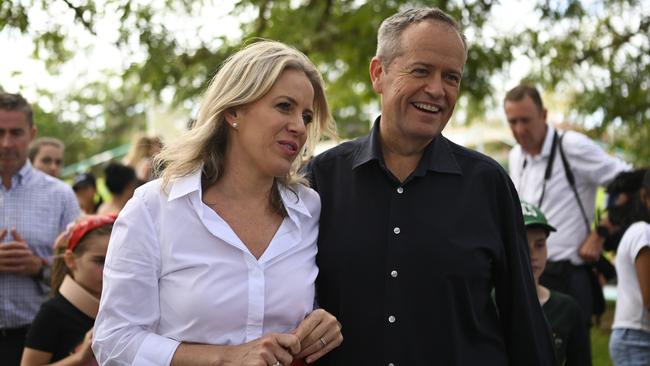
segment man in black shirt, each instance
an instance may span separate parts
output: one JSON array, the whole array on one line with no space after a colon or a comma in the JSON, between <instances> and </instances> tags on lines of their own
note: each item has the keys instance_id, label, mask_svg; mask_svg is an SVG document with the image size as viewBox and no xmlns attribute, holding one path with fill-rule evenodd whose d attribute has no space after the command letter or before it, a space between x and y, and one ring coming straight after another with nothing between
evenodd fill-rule
<instances>
[{"instance_id":1,"label":"man in black shirt","mask_svg":"<svg viewBox=\"0 0 650 366\"><path fill-rule=\"evenodd\" d=\"M369 135L341 145L313 159L307 170L313 186L321 195L322 203L318 257L317 302L341 321L345 338L343 345L326 356L318 365L387 365L397 366L442 365L554 365L554 353L548 327L537 299L529 262L526 238L518 197L506 173L492 159L454 144L441 135L455 107L467 53L465 40L456 22L441 10L431 8L405 10L386 19L379 30L377 55L371 60L370 73L373 89L381 95L381 114Z\"/></svg>"}]
</instances>

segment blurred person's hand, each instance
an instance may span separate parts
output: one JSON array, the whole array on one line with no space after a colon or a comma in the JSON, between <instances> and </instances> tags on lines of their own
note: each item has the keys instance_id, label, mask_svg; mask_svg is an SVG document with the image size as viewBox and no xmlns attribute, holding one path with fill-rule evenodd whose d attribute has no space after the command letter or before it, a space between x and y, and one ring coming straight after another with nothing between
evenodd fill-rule
<instances>
[{"instance_id":1,"label":"blurred person's hand","mask_svg":"<svg viewBox=\"0 0 650 366\"><path fill-rule=\"evenodd\" d=\"M40 273L43 264L42 259L35 255L29 247L26 242L14 228L11 232L14 240L0 243L0 272L12 273L27 276L34 276ZM4 240L8 232L7 228L0 231L0 241Z\"/></svg>"}]
</instances>

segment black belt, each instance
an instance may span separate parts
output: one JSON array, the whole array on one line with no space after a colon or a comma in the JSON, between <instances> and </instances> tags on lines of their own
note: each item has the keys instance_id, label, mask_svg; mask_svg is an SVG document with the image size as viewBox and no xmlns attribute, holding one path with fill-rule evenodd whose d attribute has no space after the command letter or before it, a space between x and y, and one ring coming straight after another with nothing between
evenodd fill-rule
<instances>
[{"instance_id":1,"label":"black belt","mask_svg":"<svg viewBox=\"0 0 650 366\"><path fill-rule=\"evenodd\" d=\"M28 325L16 328L14 328L0 329L0 338L10 338L18 336L22 336L26 335L28 330L29 330L29 325Z\"/></svg>"}]
</instances>

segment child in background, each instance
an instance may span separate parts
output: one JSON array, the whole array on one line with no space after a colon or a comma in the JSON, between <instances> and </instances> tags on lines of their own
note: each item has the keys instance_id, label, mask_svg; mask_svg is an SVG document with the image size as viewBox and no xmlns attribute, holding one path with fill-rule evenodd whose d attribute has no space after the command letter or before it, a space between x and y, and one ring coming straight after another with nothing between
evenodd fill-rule
<instances>
[{"instance_id":1,"label":"child in background","mask_svg":"<svg viewBox=\"0 0 650 366\"><path fill-rule=\"evenodd\" d=\"M540 277L544 270L547 259L547 248L546 241L551 232L557 230L549 224L545 216L537 207L526 202L521 202L522 211L528 239L531 265L536 285L538 298L552 330L556 356L559 365L570 366L591 366L590 342L586 326L582 320L581 309L572 297L558 292L550 290L539 283Z\"/></svg>"},{"instance_id":2,"label":"child in background","mask_svg":"<svg viewBox=\"0 0 650 366\"><path fill-rule=\"evenodd\" d=\"M615 264L618 277L617 292L617 300L613 328L609 345L611 358L616 366L645 366L650 365L650 170L646 170L638 196L632 199L640 201L640 208L633 218L634 223L625 231L617 249Z\"/></svg>"},{"instance_id":3,"label":"child in background","mask_svg":"<svg viewBox=\"0 0 650 366\"><path fill-rule=\"evenodd\" d=\"M99 300L102 289L102 271L111 232L115 218L113 214L103 216L86 216L76 223L69 232L60 236L57 241L52 272L52 298L42 305L28 333L20 366L51 365L95 365L91 347L92 329L99 305Z\"/></svg>"}]
</instances>

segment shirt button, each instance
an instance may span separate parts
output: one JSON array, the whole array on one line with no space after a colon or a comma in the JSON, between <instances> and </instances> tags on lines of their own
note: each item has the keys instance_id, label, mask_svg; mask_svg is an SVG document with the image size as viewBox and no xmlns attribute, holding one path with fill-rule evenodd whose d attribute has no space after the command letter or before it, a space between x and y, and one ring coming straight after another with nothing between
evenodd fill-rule
<instances>
[{"instance_id":1,"label":"shirt button","mask_svg":"<svg viewBox=\"0 0 650 366\"><path fill-rule=\"evenodd\" d=\"M391 362L390 364L389 362L387 366L395 366L395 364Z\"/></svg>"},{"instance_id":2,"label":"shirt button","mask_svg":"<svg viewBox=\"0 0 650 366\"><path fill-rule=\"evenodd\" d=\"M392 276L390 277L396 278L398 276L398 272L396 270L392 270L394 271L391 271L390 275Z\"/></svg>"},{"instance_id":3,"label":"shirt button","mask_svg":"<svg viewBox=\"0 0 650 366\"><path fill-rule=\"evenodd\" d=\"M395 234L399 234L401 231L399 227L395 227L393 230Z\"/></svg>"},{"instance_id":4,"label":"shirt button","mask_svg":"<svg viewBox=\"0 0 650 366\"><path fill-rule=\"evenodd\" d=\"M396 320L395 316L392 315L388 317L389 324L390 323L394 323Z\"/></svg>"},{"instance_id":5,"label":"shirt button","mask_svg":"<svg viewBox=\"0 0 650 366\"><path fill-rule=\"evenodd\" d=\"M403 191L403 187L398 187L396 191L397 191L398 194L402 194L404 190Z\"/></svg>"}]
</instances>

